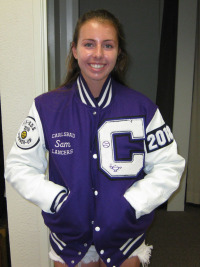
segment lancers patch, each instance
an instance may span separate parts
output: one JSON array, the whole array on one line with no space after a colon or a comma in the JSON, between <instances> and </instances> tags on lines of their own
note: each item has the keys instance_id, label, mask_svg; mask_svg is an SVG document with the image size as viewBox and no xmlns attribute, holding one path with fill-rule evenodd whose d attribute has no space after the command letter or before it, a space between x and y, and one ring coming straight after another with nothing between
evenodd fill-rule
<instances>
[{"instance_id":1,"label":"lancers patch","mask_svg":"<svg viewBox=\"0 0 200 267\"><path fill-rule=\"evenodd\" d=\"M39 137L36 124L35 119L29 116L24 120L24 121L21 126L17 135L16 139L16 143L19 148L24 149L30 149L37 145L39 142Z\"/></svg>"}]
</instances>

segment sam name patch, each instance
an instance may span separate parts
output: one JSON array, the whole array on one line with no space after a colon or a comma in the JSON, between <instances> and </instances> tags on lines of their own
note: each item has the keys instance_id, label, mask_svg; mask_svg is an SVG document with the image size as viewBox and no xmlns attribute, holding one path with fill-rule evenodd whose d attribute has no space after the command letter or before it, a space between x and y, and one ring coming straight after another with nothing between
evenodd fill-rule
<instances>
[{"instance_id":1,"label":"sam name patch","mask_svg":"<svg viewBox=\"0 0 200 267\"><path fill-rule=\"evenodd\" d=\"M37 145L39 142L39 137L36 124L35 119L29 116L24 120L24 121L21 126L17 135L16 139L16 143L19 148L24 149L30 149Z\"/></svg>"},{"instance_id":2,"label":"sam name patch","mask_svg":"<svg viewBox=\"0 0 200 267\"><path fill-rule=\"evenodd\" d=\"M147 132L146 143L147 152L149 153L162 148L172 143L174 139L173 135L169 127L165 123L164 125L148 133Z\"/></svg>"}]
</instances>

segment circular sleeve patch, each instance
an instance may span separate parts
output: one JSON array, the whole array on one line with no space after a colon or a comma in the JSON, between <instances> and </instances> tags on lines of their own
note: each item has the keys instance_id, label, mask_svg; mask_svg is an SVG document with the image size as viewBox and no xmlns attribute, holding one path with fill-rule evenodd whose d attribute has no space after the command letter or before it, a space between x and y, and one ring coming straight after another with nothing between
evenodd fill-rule
<instances>
[{"instance_id":1,"label":"circular sleeve patch","mask_svg":"<svg viewBox=\"0 0 200 267\"><path fill-rule=\"evenodd\" d=\"M16 139L16 143L19 148L24 149L30 149L36 146L39 142L39 136L36 123L34 118L28 116L24 121L21 126L17 135Z\"/></svg>"}]
</instances>

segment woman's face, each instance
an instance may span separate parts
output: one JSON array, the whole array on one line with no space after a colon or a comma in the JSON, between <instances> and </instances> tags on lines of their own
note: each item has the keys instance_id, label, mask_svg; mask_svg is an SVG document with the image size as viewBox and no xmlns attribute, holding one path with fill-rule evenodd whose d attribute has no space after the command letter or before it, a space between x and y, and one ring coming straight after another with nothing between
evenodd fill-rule
<instances>
[{"instance_id":1,"label":"woman's face","mask_svg":"<svg viewBox=\"0 0 200 267\"><path fill-rule=\"evenodd\" d=\"M102 23L97 20L92 19L87 22L81 27L78 40L77 46L73 46L72 50L74 56L78 61L81 72L89 87L97 83L102 86L108 76L115 66L116 62L119 52L117 34L115 28L109 23Z\"/></svg>"}]
</instances>

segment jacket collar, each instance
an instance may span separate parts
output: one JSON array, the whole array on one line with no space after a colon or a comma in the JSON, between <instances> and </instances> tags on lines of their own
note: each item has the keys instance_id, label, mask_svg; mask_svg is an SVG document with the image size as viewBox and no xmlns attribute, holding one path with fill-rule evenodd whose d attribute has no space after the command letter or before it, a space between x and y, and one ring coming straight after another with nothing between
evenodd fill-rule
<instances>
[{"instance_id":1,"label":"jacket collar","mask_svg":"<svg viewBox=\"0 0 200 267\"><path fill-rule=\"evenodd\" d=\"M81 74L80 75L77 79L77 83L79 96L81 100L83 103L92 107L95 108L100 107L98 108L103 108L107 107L110 103L111 102L113 93L112 92L112 83L110 75L106 80L103 86L100 94L98 98L99 99L95 99L92 94L86 82Z\"/></svg>"}]
</instances>

